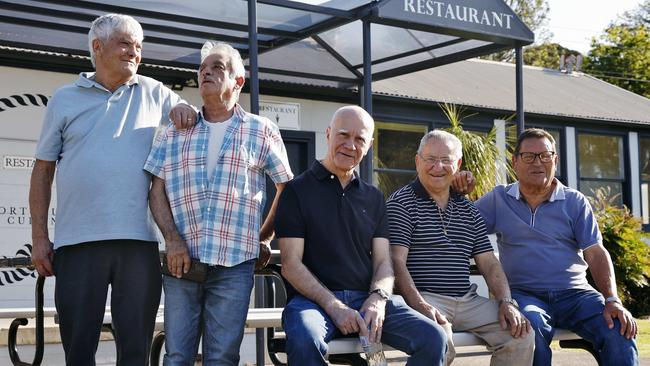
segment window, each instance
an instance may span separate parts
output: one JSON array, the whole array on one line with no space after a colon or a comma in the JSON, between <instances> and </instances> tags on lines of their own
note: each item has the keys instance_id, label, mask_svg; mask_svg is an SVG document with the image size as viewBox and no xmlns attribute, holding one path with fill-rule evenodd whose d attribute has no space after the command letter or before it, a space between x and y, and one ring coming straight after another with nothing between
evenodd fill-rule
<instances>
[{"instance_id":1,"label":"window","mask_svg":"<svg viewBox=\"0 0 650 366\"><path fill-rule=\"evenodd\" d=\"M384 194L387 197L396 190L407 184L414 179L417 174L415 168L415 156L421 139L428 130L427 126L423 125L418 125L394 123L376 122L373 150L373 182Z\"/></svg>"},{"instance_id":2,"label":"window","mask_svg":"<svg viewBox=\"0 0 650 366\"><path fill-rule=\"evenodd\" d=\"M594 196L595 189L604 188L608 190L610 197L616 197L613 202L619 206L623 206L623 184L625 179L624 164L623 138L619 136L579 133L578 138L579 172L579 190L584 194L588 196Z\"/></svg>"},{"instance_id":3,"label":"window","mask_svg":"<svg viewBox=\"0 0 650 366\"><path fill-rule=\"evenodd\" d=\"M642 221L644 225L650 224L650 136L642 137L639 138L639 160L640 164L639 171L640 169L641 197Z\"/></svg>"}]
</instances>

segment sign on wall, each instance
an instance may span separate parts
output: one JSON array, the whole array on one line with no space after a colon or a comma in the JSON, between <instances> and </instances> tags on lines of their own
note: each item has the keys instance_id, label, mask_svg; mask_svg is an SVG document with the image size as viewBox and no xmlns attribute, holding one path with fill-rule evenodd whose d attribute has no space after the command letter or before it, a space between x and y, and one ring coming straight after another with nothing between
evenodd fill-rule
<instances>
[{"instance_id":1,"label":"sign on wall","mask_svg":"<svg viewBox=\"0 0 650 366\"><path fill-rule=\"evenodd\" d=\"M287 129L300 130L300 104L296 103L265 101L260 101L260 115L265 117L276 123L281 129Z\"/></svg>"}]
</instances>

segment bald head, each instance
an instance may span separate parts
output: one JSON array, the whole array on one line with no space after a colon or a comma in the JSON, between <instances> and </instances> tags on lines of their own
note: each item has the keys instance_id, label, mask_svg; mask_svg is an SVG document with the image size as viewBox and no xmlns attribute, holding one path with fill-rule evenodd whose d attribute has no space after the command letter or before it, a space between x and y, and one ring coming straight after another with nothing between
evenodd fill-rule
<instances>
[{"instance_id":1,"label":"bald head","mask_svg":"<svg viewBox=\"0 0 650 366\"><path fill-rule=\"evenodd\" d=\"M366 154L372 144L372 138L374 130L374 120L365 110L357 106L345 106L337 110L334 114L329 126L326 131L328 149L327 154L323 162L327 168L338 176L350 176L355 168Z\"/></svg>"},{"instance_id":2,"label":"bald head","mask_svg":"<svg viewBox=\"0 0 650 366\"><path fill-rule=\"evenodd\" d=\"M370 131L374 131L374 120L367 111L360 107L355 105L348 105L340 108L335 112L329 125L330 129L337 120L355 120L359 121L365 125Z\"/></svg>"}]
</instances>

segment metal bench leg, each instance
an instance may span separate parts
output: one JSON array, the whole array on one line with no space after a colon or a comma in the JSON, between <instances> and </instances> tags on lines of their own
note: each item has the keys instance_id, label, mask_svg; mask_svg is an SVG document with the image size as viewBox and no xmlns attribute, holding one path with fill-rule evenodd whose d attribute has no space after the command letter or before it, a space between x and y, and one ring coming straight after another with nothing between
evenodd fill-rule
<instances>
[{"instance_id":1,"label":"metal bench leg","mask_svg":"<svg viewBox=\"0 0 650 366\"><path fill-rule=\"evenodd\" d=\"M599 366L602 366L598 353L594 349L592 344L586 340L582 339L572 339L570 340L559 340L559 344L561 348L574 349L582 349L590 353L595 359Z\"/></svg>"},{"instance_id":2,"label":"metal bench leg","mask_svg":"<svg viewBox=\"0 0 650 366\"><path fill-rule=\"evenodd\" d=\"M157 333L153 339L150 352L150 366L156 366L160 365L160 357L162 349L165 339L165 335L164 331L160 331L162 332Z\"/></svg>"},{"instance_id":3,"label":"metal bench leg","mask_svg":"<svg viewBox=\"0 0 650 366\"><path fill-rule=\"evenodd\" d=\"M36 281L35 298L36 321L35 328L35 347L36 349L32 363L27 363L20 360L17 349L17 342L16 342L18 327L21 326L27 325L28 321L24 318L14 319L10 325L8 336L8 349L11 362L15 366L39 366L42 361L44 350L44 319L43 308L44 300L43 289L45 277L39 276Z\"/></svg>"}]
</instances>

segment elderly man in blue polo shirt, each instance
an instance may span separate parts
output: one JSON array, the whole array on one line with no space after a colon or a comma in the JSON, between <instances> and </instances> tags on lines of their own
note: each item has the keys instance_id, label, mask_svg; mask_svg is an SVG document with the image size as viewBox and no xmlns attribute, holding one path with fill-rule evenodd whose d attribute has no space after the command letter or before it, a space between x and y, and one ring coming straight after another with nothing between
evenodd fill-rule
<instances>
[{"instance_id":1,"label":"elderly man in blue polo shirt","mask_svg":"<svg viewBox=\"0 0 650 366\"><path fill-rule=\"evenodd\" d=\"M287 350L289 365L326 365L327 343L334 337L356 333L369 334L370 341L381 341L410 355L407 365L443 365L447 336L438 324L408 307L400 296L391 296L394 281L388 242L389 235L383 196L379 190L358 178L354 170L372 145L374 122L371 116L360 107L348 106L337 110L326 132L328 150L324 160L314 162L312 168L287 184L279 201L276 219L276 233L279 239L283 275L297 293L293 293L283 313L283 324L287 337Z\"/></svg>"},{"instance_id":2,"label":"elderly man in blue polo shirt","mask_svg":"<svg viewBox=\"0 0 650 366\"><path fill-rule=\"evenodd\" d=\"M481 215L469 200L449 189L462 163L462 143L457 137L447 131L435 130L426 134L422 139L415 157L417 179L393 193L386 203L391 232L390 243L396 279L396 287L410 306L444 326L450 337L447 365L452 364L455 354L450 331L469 331L484 339L492 352L491 366L531 365L533 360L534 335L512 298L506 277L492 249ZM473 257L495 299L489 299L477 294L477 286L470 283L470 261Z\"/></svg>"},{"instance_id":3,"label":"elderly man in blue polo shirt","mask_svg":"<svg viewBox=\"0 0 650 366\"><path fill-rule=\"evenodd\" d=\"M48 104L42 132L37 146L36 161L32 174L29 199L32 219L33 263L42 276L56 275L55 301L60 323L60 331L67 365L94 365L109 284L111 288L111 310L119 365L146 365L161 291L160 266L156 236L148 217L147 197L151 179L142 169L158 126L168 123L170 114L180 128L195 124L196 112L189 105L179 104L181 98L158 81L136 74L141 58L143 32L139 23L129 15L109 14L97 18L92 24L88 35L91 60L96 72L81 73L78 80L57 90ZM49 239L47 215L55 171L57 186L56 230L53 244Z\"/></svg>"},{"instance_id":4,"label":"elderly man in blue polo shirt","mask_svg":"<svg viewBox=\"0 0 650 366\"><path fill-rule=\"evenodd\" d=\"M525 316L529 319L536 334L534 366L550 366L552 353L549 347L556 327L572 330L593 344L602 366L638 365L638 353L634 339L637 332L637 326L632 316L622 305L618 297L611 258L602 244L602 237L588 200L580 192L564 186L554 177L558 158L552 134L540 129L528 129L519 136L512 160L518 181L512 184L498 186L475 203L484 218L488 232L497 234L501 262L511 287L513 295ZM599 291L590 286L585 277L588 267Z\"/></svg>"}]
</instances>

